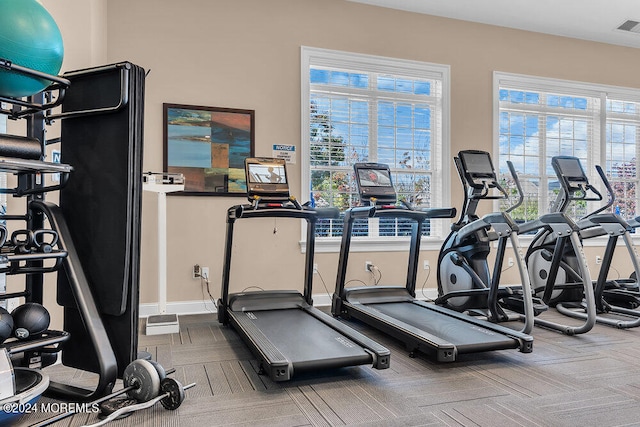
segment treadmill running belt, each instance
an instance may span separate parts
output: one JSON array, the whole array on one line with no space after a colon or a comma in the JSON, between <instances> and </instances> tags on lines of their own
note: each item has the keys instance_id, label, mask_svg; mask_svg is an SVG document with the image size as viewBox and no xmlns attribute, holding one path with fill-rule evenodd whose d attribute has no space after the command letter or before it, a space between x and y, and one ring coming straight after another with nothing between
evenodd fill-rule
<instances>
[{"instance_id":1,"label":"treadmill running belt","mask_svg":"<svg viewBox=\"0 0 640 427\"><path fill-rule=\"evenodd\" d=\"M379 312L441 338L455 345L460 353L480 351L484 350L517 348L519 344L517 340L482 327L478 325L447 316L412 303L402 302L394 303L366 304L367 308Z\"/></svg>"},{"instance_id":2,"label":"treadmill running belt","mask_svg":"<svg viewBox=\"0 0 640 427\"><path fill-rule=\"evenodd\" d=\"M254 327L258 328L269 340L294 366L295 370L332 368L370 363L371 355L360 346L314 317L301 309L287 309L249 312L233 312L233 315L239 318L241 323L250 320Z\"/></svg>"}]
</instances>

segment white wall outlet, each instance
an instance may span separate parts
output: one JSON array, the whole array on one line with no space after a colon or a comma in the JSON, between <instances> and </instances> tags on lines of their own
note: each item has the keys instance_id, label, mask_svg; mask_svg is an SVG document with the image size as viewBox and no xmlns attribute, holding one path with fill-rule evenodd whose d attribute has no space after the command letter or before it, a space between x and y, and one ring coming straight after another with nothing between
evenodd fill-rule
<instances>
[{"instance_id":1,"label":"white wall outlet","mask_svg":"<svg viewBox=\"0 0 640 427\"><path fill-rule=\"evenodd\" d=\"M598 255L597 254L595 261L597 265L600 265L602 262L602 257Z\"/></svg>"},{"instance_id":2,"label":"white wall outlet","mask_svg":"<svg viewBox=\"0 0 640 427\"><path fill-rule=\"evenodd\" d=\"M430 267L429 260L424 260L423 263L423 269L426 270L430 269Z\"/></svg>"},{"instance_id":3,"label":"white wall outlet","mask_svg":"<svg viewBox=\"0 0 640 427\"><path fill-rule=\"evenodd\" d=\"M313 272L314 274L318 274L318 265L319 264L315 263L313 265Z\"/></svg>"},{"instance_id":4,"label":"white wall outlet","mask_svg":"<svg viewBox=\"0 0 640 427\"><path fill-rule=\"evenodd\" d=\"M209 280L210 279L209 272L209 267L201 267L201 275L205 280Z\"/></svg>"},{"instance_id":5,"label":"white wall outlet","mask_svg":"<svg viewBox=\"0 0 640 427\"><path fill-rule=\"evenodd\" d=\"M509 257L508 260L508 267L512 267L514 264L514 259L511 257Z\"/></svg>"},{"instance_id":6,"label":"white wall outlet","mask_svg":"<svg viewBox=\"0 0 640 427\"><path fill-rule=\"evenodd\" d=\"M373 263L370 261L365 261L365 271L367 272L371 272L373 267Z\"/></svg>"}]
</instances>

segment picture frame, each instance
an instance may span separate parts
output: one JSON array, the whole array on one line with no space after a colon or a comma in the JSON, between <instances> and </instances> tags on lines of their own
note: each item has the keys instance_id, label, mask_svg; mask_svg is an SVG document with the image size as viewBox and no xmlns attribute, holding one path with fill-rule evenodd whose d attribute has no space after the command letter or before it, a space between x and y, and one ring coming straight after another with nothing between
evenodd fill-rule
<instances>
[{"instance_id":1,"label":"picture frame","mask_svg":"<svg viewBox=\"0 0 640 427\"><path fill-rule=\"evenodd\" d=\"M255 110L163 103L163 110L163 163L164 173L182 173L185 178L185 190L171 194L178 195L219 196L246 196L247 190L244 166L245 158L254 156L255 144Z\"/></svg>"}]
</instances>

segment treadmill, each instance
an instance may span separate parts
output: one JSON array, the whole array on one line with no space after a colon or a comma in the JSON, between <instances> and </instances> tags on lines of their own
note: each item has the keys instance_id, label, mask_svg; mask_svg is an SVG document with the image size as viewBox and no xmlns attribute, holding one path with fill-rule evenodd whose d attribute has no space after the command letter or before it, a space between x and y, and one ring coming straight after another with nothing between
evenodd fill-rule
<instances>
[{"instance_id":1,"label":"treadmill","mask_svg":"<svg viewBox=\"0 0 640 427\"><path fill-rule=\"evenodd\" d=\"M435 355L437 362L453 362L459 354L508 349L517 349L524 353L532 352L533 338L527 334L434 304L418 300L415 291L421 236L425 225L433 218L453 218L456 213L455 208L434 208L418 210L405 203L398 203L388 165L376 163L359 163L354 165L356 181L363 206L350 208L345 214L335 292L332 301L332 315L348 318L352 317L376 328L404 342L412 357L416 351ZM412 225L406 281L405 286L365 286L344 288L353 227L356 220L369 217L406 219L411 221Z\"/></svg>"},{"instance_id":2,"label":"treadmill","mask_svg":"<svg viewBox=\"0 0 640 427\"><path fill-rule=\"evenodd\" d=\"M225 250L222 283L222 295L217 304L218 321L235 329L258 360L261 374L268 374L273 381L288 381L297 373L367 364L377 369L389 368L390 358L389 350L326 313L313 307L312 296L313 264L315 240L315 226L318 219L338 216L337 209L316 209L306 206L301 206L295 198L290 196L284 159L264 158L246 158L245 163L246 179L250 204L238 205L228 208ZM303 293L293 290L254 291L230 293L230 276L234 225L237 220L252 218L296 218L305 220L307 224L307 244Z\"/></svg>"}]
</instances>

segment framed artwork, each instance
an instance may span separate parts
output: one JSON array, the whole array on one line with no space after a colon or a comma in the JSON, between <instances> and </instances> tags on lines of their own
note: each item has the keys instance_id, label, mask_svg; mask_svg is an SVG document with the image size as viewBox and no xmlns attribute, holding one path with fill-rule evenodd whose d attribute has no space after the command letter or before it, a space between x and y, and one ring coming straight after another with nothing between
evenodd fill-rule
<instances>
[{"instance_id":1,"label":"framed artwork","mask_svg":"<svg viewBox=\"0 0 640 427\"><path fill-rule=\"evenodd\" d=\"M244 167L244 159L254 155L254 132L255 112L251 110L172 104L164 103L163 107L164 121L164 171L170 173L182 173L185 178L185 191L170 194L195 195L245 196L247 190Z\"/></svg>"}]
</instances>

